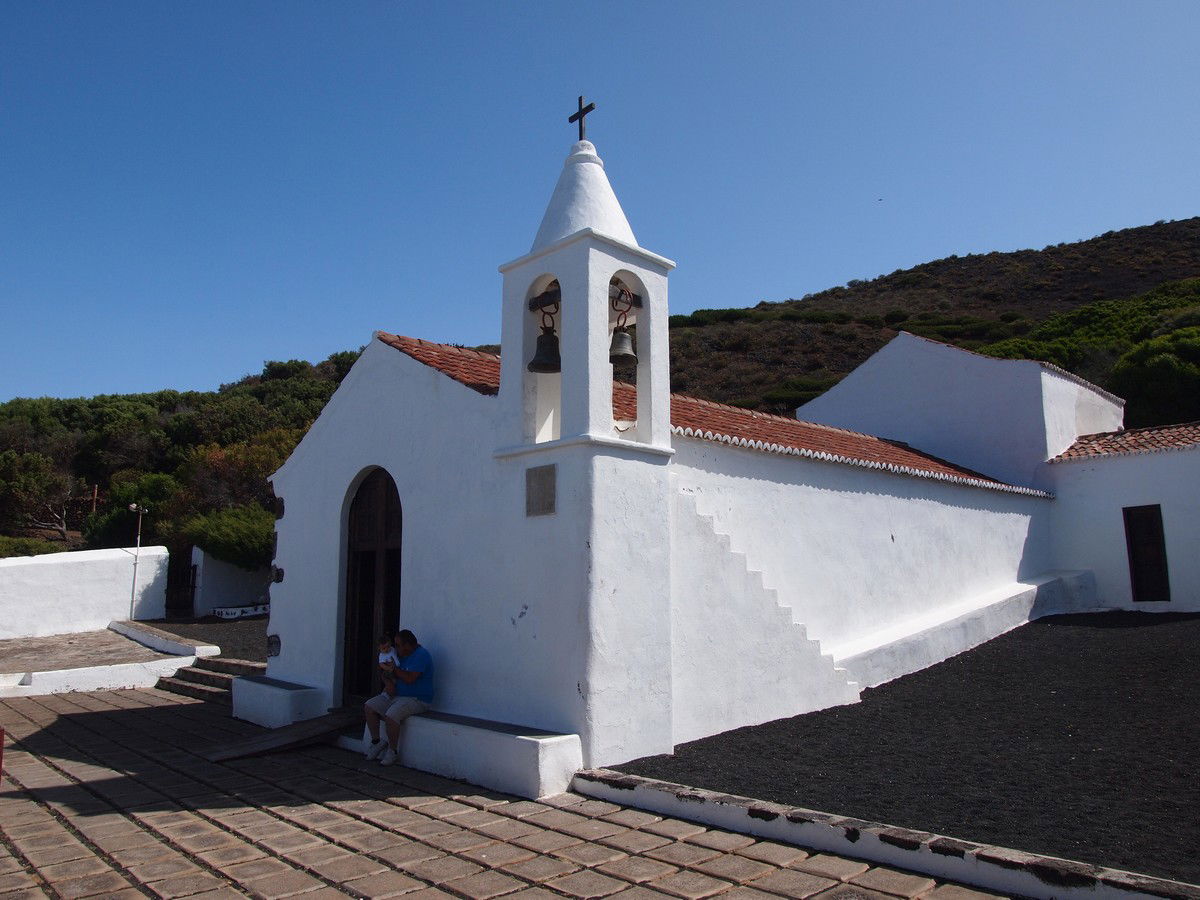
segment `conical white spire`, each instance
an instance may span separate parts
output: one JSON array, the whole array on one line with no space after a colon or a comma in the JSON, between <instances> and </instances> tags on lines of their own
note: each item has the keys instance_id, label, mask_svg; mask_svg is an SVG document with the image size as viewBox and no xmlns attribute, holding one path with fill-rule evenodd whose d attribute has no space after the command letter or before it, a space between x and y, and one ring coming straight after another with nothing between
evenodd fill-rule
<instances>
[{"instance_id":1,"label":"conical white spire","mask_svg":"<svg viewBox=\"0 0 1200 900\"><path fill-rule=\"evenodd\" d=\"M530 251L534 252L589 227L600 233L635 246L637 241L604 172L604 165L590 141L582 140L575 144L566 161Z\"/></svg>"}]
</instances>

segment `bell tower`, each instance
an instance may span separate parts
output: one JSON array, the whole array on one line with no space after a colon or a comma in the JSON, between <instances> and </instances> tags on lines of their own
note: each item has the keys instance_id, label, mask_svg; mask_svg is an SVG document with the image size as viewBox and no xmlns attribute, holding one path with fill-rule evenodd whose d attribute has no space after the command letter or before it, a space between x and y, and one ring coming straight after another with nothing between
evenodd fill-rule
<instances>
[{"instance_id":1,"label":"bell tower","mask_svg":"<svg viewBox=\"0 0 1200 900\"><path fill-rule=\"evenodd\" d=\"M571 121L579 124L579 140L571 147L529 253L503 266L503 302L496 489L507 511L506 530L517 546L502 563L513 573L511 592L544 622L555 621L555 639L539 641L540 667L546 674L542 708L556 711L545 720L556 729L580 735L585 765L603 765L671 750L671 539L669 465L671 455L667 277L675 263L640 247L606 176L604 164L583 130L584 117L595 107L582 99ZM614 384L614 357L627 365L636 353L636 384Z\"/></svg>"},{"instance_id":2,"label":"bell tower","mask_svg":"<svg viewBox=\"0 0 1200 900\"><path fill-rule=\"evenodd\" d=\"M500 397L507 445L512 448L555 441L618 441L669 450L669 384L667 314L667 276L675 263L640 247L612 189L594 145L583 137L583 117L594 105L584 108L580 97L580 112L571 118L579 122L581 139L572 146L529 253L499 268L504 277ZM620 346L632 332L637 358L636 414L621 408L614 418L612 350L615 331Z\"/></svg>"}]
</instances>

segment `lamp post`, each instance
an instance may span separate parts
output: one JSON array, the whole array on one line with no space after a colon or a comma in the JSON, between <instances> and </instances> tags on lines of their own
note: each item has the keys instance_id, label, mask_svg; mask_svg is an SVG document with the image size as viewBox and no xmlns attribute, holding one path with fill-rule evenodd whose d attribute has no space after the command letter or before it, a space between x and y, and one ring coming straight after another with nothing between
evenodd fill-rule
<instances>
[{"instance_id":1,"label":"lamp post","mask_svg":"<svg viewBox=\"0 0 1200 900\"><path fill-rule=\"evenodd\" d=\"M129 619L133 621L136 598L138 566L140 554L140 548L142 528L142 518L144 514L149 512L149 507L135 503L131 503L128 508L137 514L137 527L135 553L131 591L131 598Z\"/></svg>"}]
</instances>

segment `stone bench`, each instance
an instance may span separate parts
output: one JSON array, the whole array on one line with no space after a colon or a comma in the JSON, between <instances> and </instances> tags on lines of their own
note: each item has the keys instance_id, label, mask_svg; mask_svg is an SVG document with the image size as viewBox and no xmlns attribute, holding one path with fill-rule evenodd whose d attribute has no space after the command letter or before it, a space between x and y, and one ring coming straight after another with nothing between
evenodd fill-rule
<instances>
[{"instance_id":1,"label":"stone bench","mask_svg":"<svg viewBox=\"0 0 1200 900\"><path fill-rule=\"evenodd\" d=\"M232 713L234 717L270 728L277 728L298 721L323 715L327 710L322 698L322 692L316 688L263 675L244 675L233 678L231 683L232 703Z\"/></svg>"},{"instance_id":2,"label":"stone bench","mask_svg":"<svg viewBox=\"0 0 1200 900\"><path fill-rule=\"evenodd\" d=\"M434 711L407 718L401 733L398 762L415 769L467 781L485 787L533 799L566 791L574 774L583 766L579 735L551 732L530 727ZM370 737L364 727L361 739L343 735L338 741L339 746L358 752L365 750Z\"/></svg>"}]
</instances>

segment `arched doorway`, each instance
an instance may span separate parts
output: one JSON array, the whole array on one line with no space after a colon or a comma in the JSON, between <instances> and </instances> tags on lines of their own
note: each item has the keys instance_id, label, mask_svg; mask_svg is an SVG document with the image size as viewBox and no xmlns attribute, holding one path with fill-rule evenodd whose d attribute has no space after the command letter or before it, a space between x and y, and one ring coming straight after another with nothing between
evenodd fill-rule
<instances>
[{"instance_id":1,"label":"arched doorway","mask_svg":"<svg viewBox=\"0 0 1200 900\"><path fill-rule=\"evenodd\" d=\"M402 510L394 480L382 469L374 469L361 483L351 504L347 532L347 570L343 656L343 699L346 704L357 703L374 693L378 687L376 675L377 639L382 633L391 633L398 627L400 606L402 519Z\"/></svg>"}]
</instances>

